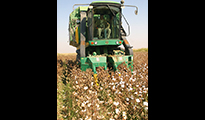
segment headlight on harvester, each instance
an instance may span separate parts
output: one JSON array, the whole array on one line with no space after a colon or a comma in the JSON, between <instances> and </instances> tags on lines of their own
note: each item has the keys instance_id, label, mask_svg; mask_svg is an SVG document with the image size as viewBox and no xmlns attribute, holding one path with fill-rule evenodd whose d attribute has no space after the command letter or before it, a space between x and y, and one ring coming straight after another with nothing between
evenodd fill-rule
<instances>
[{"instance_id":1,"label":"headlight on harvester","mask_svg":"<svg viewBox=\"0 0 205 120\"><path fill-rule=\"evenodd\" d=\"M116 44L121 44L123 42L119 41L116 41Z\"/></svg>"},{"instance_id":2,"label":"headlight on harvester","mask_svg":"<svg viewBox=\"0 0 205 120\"><path fill-rule=\"evenodd\" d=\"M97 42L95 42L95 45L97 45Z\"/></svg>"}]
</instances>

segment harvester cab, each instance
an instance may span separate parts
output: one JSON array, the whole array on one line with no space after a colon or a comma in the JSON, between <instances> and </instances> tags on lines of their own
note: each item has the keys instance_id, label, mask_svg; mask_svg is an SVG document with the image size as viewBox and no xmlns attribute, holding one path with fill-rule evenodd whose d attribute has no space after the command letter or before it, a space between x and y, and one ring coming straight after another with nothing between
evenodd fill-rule
<instances>
[{"instance_id":1,"label":"harvester cab","mask_svg":"<svg viewBox=\"0 0 205 120\"><path fill-rule=\"evenodd\" d=\"M135 7L136 9L135 14L137 14L138 10L137 6L129 5L124 5L124 1L121 1L121 3L112 1L95 1L90 4L74 4L73 10L69 17L69 44L77 48L76 52L77 54L76 60L79 62L82 72L89 68L91 68L95 74L96 72L96 68L100 66L104 67L104 69L111 68L115 71L117 70L117 66L123 62L124 62L131 71L133 70L133 52L132 48L126 38L130 33L130 27L127 21L122 13L122 8L127 7ZM122 26L122 21L121 23L122 18L125 20L128 26L128 34L127 34ZM124 50L119 48L120 44L124 46ZM80 6L75 9L74 8L76 5Z\"/></svg>"}]
</instances>

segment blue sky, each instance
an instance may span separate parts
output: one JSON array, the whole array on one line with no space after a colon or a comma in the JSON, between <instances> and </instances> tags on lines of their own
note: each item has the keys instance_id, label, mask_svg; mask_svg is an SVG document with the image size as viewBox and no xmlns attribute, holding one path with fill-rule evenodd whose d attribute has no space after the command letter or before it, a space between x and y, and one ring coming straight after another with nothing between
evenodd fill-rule
<instances>
[{"instance_id":1,"label":"blue sky","mask_svg":"<svg viewBox=\"0 0 205 120\"><path fill-rule=\"evenodd\" d=\"M123 4L128 5L134 5L138 7L138 15L136 15L134 14L135 8L133 7L126 7L122 10L124 15L130 26L130 34L127 38L129 42L133 47L134 49L143 48L148 48L148 0L123 0L126 2ZM69 19L69 15L73 10L73 8L72 8L74 4L89 4L94 1L99 1L97 0L57 0L57 53L75 53L76 48L71 46L67 44L67 41L69 41L69 36L68 27ZM107 0L108 1L113 1L120 2L120 0ZM126 28L128 28L127 27L126 23L125 26L123 23L123 27ZM78 6L74 7L77 8L77 7Z\"/></svg>"}]
</instances>

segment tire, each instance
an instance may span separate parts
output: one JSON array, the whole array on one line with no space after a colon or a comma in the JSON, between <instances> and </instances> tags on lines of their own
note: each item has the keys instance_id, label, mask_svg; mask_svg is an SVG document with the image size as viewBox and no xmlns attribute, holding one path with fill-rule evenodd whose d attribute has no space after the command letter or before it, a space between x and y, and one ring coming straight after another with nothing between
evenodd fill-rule
<instances>
[{"instance_id":1,"label":"tire","mask_svg":"<svg viewBox=\"0 0 205 120\"><path fill-rule=\"evenodd\" d=\"M76 60L79 64L80 62L80 49L76 50L77 55L76 56Z\"/></svg>"}]
</instances>

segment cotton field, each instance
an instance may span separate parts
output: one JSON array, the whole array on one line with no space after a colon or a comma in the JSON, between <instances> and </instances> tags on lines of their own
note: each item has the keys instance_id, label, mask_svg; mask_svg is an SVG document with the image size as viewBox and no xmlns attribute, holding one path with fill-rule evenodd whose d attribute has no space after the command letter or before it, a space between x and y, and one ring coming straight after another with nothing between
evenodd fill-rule
<instances>
[{"instance_id":1,"label":"cotton field","mask_svg":"<svg viewBox=\"0 0 205 120\"><path fill-rule=\"evenodd\" d=\"M89 69L83 72L80 69L76 64L75 60L75 56L68 56L58 55L57 64L57 119L60 120L121 120L148 119L148 52L134 52L134 70L132 73L126 66L120 65L118 67L119 71L114 72L109 70L104 70L101 66L97 70L97 78L93 77L94 74L91 69Z\"/></svg>"}]
</instances>

